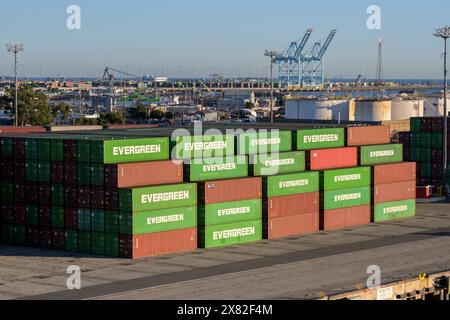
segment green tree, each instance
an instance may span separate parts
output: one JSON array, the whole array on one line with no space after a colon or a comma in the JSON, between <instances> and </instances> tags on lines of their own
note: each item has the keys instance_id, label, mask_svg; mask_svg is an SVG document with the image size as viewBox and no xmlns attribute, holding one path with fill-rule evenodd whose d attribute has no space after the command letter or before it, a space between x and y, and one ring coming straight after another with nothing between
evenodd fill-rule
<instances>
[{"instance_id":1,"label":"green tree","mask_svg":"<svg viewBox=\"0 0 450 320\"><path fill-rule=\"evenodd\" d=\"M51 111L48 102L48 98L44 93L36 92L30 86L24 86L19 88L18 93L18 121L21 126L27 125L40 126L51 124ZM14 89L12 88L7 91L7 94L0 99L0 108L8 111L13 115L15 114L14 99Z\"/></svg>"},{"instance_id":2,"label":"green tree","mask_svg":"<svg viewBox=\"0 0 450 320\"><path fill-rule=\"evenodd\" d=\"M121 112L114 112L112 113L104 113L100 114L99 124L103 125L114 124L124 124L125 122L125 117L123 113Z\"/></svg>"},{"instance_id":3,"label":"green tree","mask_svg":"<svg viewBox=\"0 0 450 320\"><path fill-rule=\"evenodd\" d=\"M173 118L173 113L169 111L170 112L166 112L165 114L165 118L169 120L172 120Z\"/></svg>"},{"instance_id":4,"label":"green tree","mask_svg":"<svg viewBox=\"0 0 450 320\"><path fill-rule=\"evenodd\" d=\"M155 109L150 112L150 117L151 119L155 119L159 120L163 119L165 115L163 111Z\"/></svg>"},{"instance_id":5,"label":"green tree","mask_svg":"<svg viewBox=\"0 0 450 320\"><path fill-rule=\"evenodd\" d=\"M56 118L57 118L59 114L61 114L64 122L67 122L70 113L71 107L69 104L62 102L60 102L60 103L52 108L51 112L53 119L54 122Z\"/></svg>"},{"instance_id":6,"label":"green tree","mask_svg":"<svg viewBox=\"0 0 450 320\"><path fill-rule=\"evenodd\" d=\"M246 109L250 109L250 110L254 108L254 104L252 102L248 101L245 103L245 107Z\"/></svg>"}]
</instances>

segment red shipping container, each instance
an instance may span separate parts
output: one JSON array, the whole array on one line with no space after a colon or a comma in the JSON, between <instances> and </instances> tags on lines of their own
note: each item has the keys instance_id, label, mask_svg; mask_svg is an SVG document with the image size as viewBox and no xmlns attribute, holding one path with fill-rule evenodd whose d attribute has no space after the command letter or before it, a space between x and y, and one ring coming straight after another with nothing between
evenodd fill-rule
<instances>
[{"instance_id":1,"label":"red shipping container","mask_svg":"<svg viewBox=\"0 0 450 320\"><path fill-rule=\"evenodd\" d=\"M69 184L76 184L77 182L77 163L75 162L65 162L64 165L64 183Z\"/></svg>"},{"instance_id":2,"label":"red shipping container","mask_svg":"<svg viewBox=\"0 0 450 320\"><path fill-rule=\"evenodd\" d=\"M46 128L45 127L31 126L18 127L10 126L0 126L0 133L26 133L39 133L46 132Z\"/></svg>"},{"instance_id":3,"label":"red shipping container","mask_svg":"<svg viewBox=\"0 0 450 320\"><path fill-rule=\"evenodd\" d=\"M320 230L319 219L319 212L315 212L311 213L305 213L297 215L293 215L269 219L264 229L264 238L271 240L292 236L308 234L315 233Z\"/></svg>"},{"instance_id":4,"label":"red shipping container","mask_svg":"<svg viewBox=\"0 0 450 320\"><path fill-rule=\"evenodd\" d=\"M78 191L77 187L70 185L65 185L64 190L64 202L65 206L72 207L77 207L78 205L77 195Z\"/></svg>"},{"instance_id":5,"label":"red shipping container","mask_svg":"<svg viewBox=\"0 0 450 320\"><path fill-rule=\"evenodd\" d=\"M412 199L416 198L416 180L413 181L401 182L386 184L375 185L373 195L375 205L376 204L381 203L398 201Z\"/></svg>"},{"instance_id":6,"label":"red shipping container","mask_svg":"<svg viewBox=\"0 0 450 320\"><path fill-rule=\"evenodd\" d=\"M40 248L47 249L53 249L53 243L52 241L53 237L53 233L51 228L49 227L44 227L40 232Z\"/></svg>"},{"instance_id":7,"label":"red shipping container","mask_svg":"<svg viewBox=\"0 0 450 320\"><path fill-rule=\"evenodd\" d=\"M264 216L268 218L276 218L288 216L293 215L297 215L305 213L318 212L320 209L320 195L318 191L314 193L309 193L294 195L275 197L269 198L264 201Z\"/></svg>"},{"instance_id":8,"label":"red shipping container","mask_svg":"<svg viewBox=\"0 0 450 320\"><path fill-rule=\"evenodd\" d=\"M67 162L76 162L77 160L77 141L75 140L64 140L63 149L64 147L64 161Z\"/></svg>"},{"instance_id":9,"label":"red shipping container","mask_svg":"<svg viewBox=\"0 0 450 320\"><path fill-rule=\"evenodd\" d=\"M91 191L90 187L86 187L80 186L79 188L78 186L78 191L77 195L78 205L79 208L90 208L91 204Z\"/></svg>"},{"instance_id":10,"label":"red shipping container","mask_svg":"<svg viewBox=\"0 0 450 320\"><path fill-rule=\"evenodd\" d=\"M35 227L27 227L26 232L26 240L27 246L29 246L34 248L38 248L40 245L39 232L37 228Z\"/></svg>"},{"instance_id":11,"label":"red shipping container","mask_svg":"<svg viewBox=\"0 0 450 320\"><path fill-rule=\"evenodd\" d=\"M120 256L123 258L129 258L136 259L167 254L182 252L193 251L197 249L197 228L187 229L135 236L130 236L120 235Z\"/></svg>"},{"instance_id":12,"label":"red shipping container","mask_svg":"<svg viewBox=\"0 0 450 320\"><path fill-rule=\"evenodd\" d=\"M198 184L199 190L199 203L211 204L227 202L231 202L245 200L258 199L262 198L262 178L257 177L255 178L233 179L227 180L204 182Z\"/></svg>"},{"instance_id":13,"label":"red shipping container","mask_svg":"<svg viewBox=\"0 0 450 320\"><path fill-rule=\"evenodd\" d=\"M39 217L39 226L42 228L50 228L52 224L52 211L50 206L42 206L41 208L40 206L38 211ZM51 238L51 234L50 232L50 236Z\"/></svg>"},{"instance_id":14,"label":"red shipping container","mask_svg":"<svg viewBox=\"0 0 450 320\"><path fill-rule=\"evenodd\" d=\"M27 219L26 210L25 206L20 204L16 204L13 208L13 223L17 225L26 225Z\"/></svg>"},{"instance_id":15,"label":"red shipping container","mask_svg":"<svg viewBox=\"0 0 450 320\"><path fill-rule=\"evenodd\" d=\"M65 179L64 170L64 163L62 162L52 162L51 165L51 178L53 183L60 184L64 183Z\"/></svg>"},{"instance_id":16,"label":"red shipping container","mask_svg":"<svg viewBox=\"0 0 450 320\"><path fill-rule=\"evenodd\" d=\"M378 165L373 167L373 182L375 185L392 183L410 181L418 179L416 174L417 170L417 164L414 162L403 162L405 163L392 164Z\"/></svg>"},{"instance_id":17,"label":"red shipping container","mask_svg":"<svg viewBox=\"0 0 450 320\"><path fill-rule=\"evenodd\" d=\"M16 179L15 171L16 169L16 162L12 160L10 160L2 159L0 163L1 168L1 172L0 174L2 179L11 181L12 180L18 180L20 181L24 179ZM22 171L24 174L24 167L22 167Z\"/></svg>"},{"instance_id":18,"label":"red shipping container","mask_svg":"<svg viewBox=\"0 0 450 320\"><path fill-rule=\"evenodd\" d=\"M433 197L433 188L430 186L425 186L423 187L417 187L416 194L417 198L422 199L428 199Z\"/></svg>"},{"instance_id":19,"label":"red shipping container","mask_svg":"<svg viewBox=\"0 0 450 320\"><path fill-rule=\"evenodd\" d=\"M371 206L370 205L366 206L360 206L333 210L329 210L321 212L320 217L320 221L321 229L326 231L340 229L353 226L369 224L371 223Z\"/></svg>"},{"instance_id":20,"label":"red shipping container","mask_svg":"<svg viewBox=\"0 0 450 320\"><path fill-rule=\"evenodd\" d=\"M105 204L105 209L109 211L119 211L119 199L118 190L115 188L110 188L106 187L105 190L104 198Z\"/></svg>"},{"instance_id":21,"label":"red shipping container","mask_svg":"<svg viewBox=\"0 0 450 320\"><path fill-rule=\"evenodd\" d=\"M38 204L39 200L39 188L37 184L30 182L26 183L25 184L25 200L27 204Z\"/></svg>"},{"instance_id":22,"label":"red shipping container","mask_svg":"<svg viewBox=\"0 0 450 320\"><path fill-rule=\"evenodd\" d=\"M50 249L64 251L65 249L65 234L63 230L57 229L53 229L52 234L52 238L51 240L52 244L52 248Z\"/></svg>"},{"instance_id":23,"label":"red shipping container","mask_svg":"<svg viewBox=\"0 0 450 320\"><path fill-rule=\"evenodd\" d=\"M307 157L309 161L309 169L312 171L343 168L354 167L358 166L358 149L355 147L350 147L348 148L325 149L319 150L315 150L308 152L310 157Z\"/></svg>"},{"instance_id":24,"label":"red shipping container","mask_svg":"<svg viewBox=\"0 0 450 320\"><path fill-rule=\"evenodd\" d=\"M350 146L381 145L388 144L391 142L390 130L390 126L367 126L363 127L351 127L347 129L347 145Z\"/></svg>"},{"instance_id":25,"label":"red shipping container","mask_svg":"<svg viewBox=\"0 0 450 320\"><path fill-rule=\"evenodd\" d=\"M38 189L38 193L39 197L38 202L40 205L51 205L51 185L49 184L40 184Z\"/></svg>"},{"instance_id":26,"label":"red shipping container","mask_svg":"<svg viewBox=\"0 0 450 320\"><path fill-rule=\"evenodd\" d=\"M91 208L98 209L104 209L105 207L105 200L104 202L105 194L104 187L100 186L92 186L91 189L91 197L90 195L91 203Z\"/></svg>"},{"instance_id":27,"label":"red shipping container","mask_svg":"<svg viewBox=\"0 0 450 320\"><path fill-rule=\"evenodd\" d=\"M158 185L174 184L183 182L183 161L165 161L147 162L112 165L105 166L105 180L106 184L113 187L122 188Z\"/></svg>"},{"instance_id":28,"label":"red shipping container","mask_svg":"<svg viewBox=\"0 0 450 320\"><path fill-rule=\"evenodd\" d=\"M19 182L14 185L14 201L19 203L23 203L26 202L26 191L25 184Z\"/></svg>"},{"instance_id":29,"label":"red shipping container","mask_svg":"<svg viewBox=\"0 0 450 320\"><path fill-rule=\"evenodd\" d=\"M25 164L23 160L13 160L14 162L14 173L13 180L18 181L24 181L25 179Z\"/></svg>"},{"instance_id":30,"label":"red shipping container","mask_svg":"<svg viewBox=\"0 0 450 320\"><path fill-rule=\"evenodd\" d=\"M75 208L64 207L64 216L65 224L65 228L71 230L76 230L77 228L78 223L77 216L77 209Z\"/></svg>"},{"instance_id":31,"label":"red shipping container","mask_svg":"<svg viewBox=\"0 0 450 320\"><path fill-rule=\"evenodd\" d=\"M12 139L13 153L13 158L15 159L19 159L23 160L25 157L25 142L24 138L19 138L17 137Z\"/></svg>"},{"instance_id":32,"label":"red shipping container","mask_svg":"<svg viewBox=\"0 0 450 320\"><path fill-rule=\"evenodd\" d=\"M13 224L14 222L14 209L12 205L10 204L4 204L2 207L2 219L3 223Z\"/></svg>"}]
</instances>

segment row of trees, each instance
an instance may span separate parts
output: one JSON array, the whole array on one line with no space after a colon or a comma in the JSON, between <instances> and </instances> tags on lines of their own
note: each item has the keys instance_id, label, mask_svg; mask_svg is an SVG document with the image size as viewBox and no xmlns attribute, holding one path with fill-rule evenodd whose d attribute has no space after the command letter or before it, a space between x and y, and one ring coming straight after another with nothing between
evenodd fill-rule
<instances>
[{"instance_id":1,"label":"row of trees","mask_svg":"<svg viewBox=\"0 0 450 320\"><path fill-rule=\"evenodd\" d=\"M29 125L33 126L56 125L63 123L67 123L71 110L71 105L62 102L52 107L49 105L47 96L43 93L34 91L32 87L27 86L19 87L18 94L18 121L21 126ZM152 119L161 120L165 119L169 120L173 118L172 112L165 113L159 110L154 109L149 111L145 105L138 103L135 108L131 109L126 117L122 112L108 113L102 113L98 119L90 118L82 118L75 121L75 124L90 125L125 124L127 116L134 121L138 121L143 122ZM5 95L0 97L0 109L5 111L11 115L15 115L14 96L14 87L7 91Z\"/></svg>"}]
</instances>

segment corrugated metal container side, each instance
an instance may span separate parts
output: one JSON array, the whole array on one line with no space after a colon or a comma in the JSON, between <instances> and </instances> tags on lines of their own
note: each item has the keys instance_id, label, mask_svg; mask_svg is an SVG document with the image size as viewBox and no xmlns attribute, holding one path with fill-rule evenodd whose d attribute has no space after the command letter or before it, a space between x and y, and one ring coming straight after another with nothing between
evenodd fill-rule
<instances>
[{"instance_id":1,"label":"corrugated metal container side","mask_svg":"<svg viewBox=\"0 0 450 320\"><path fill-rule=\"evenodd\" d=\"M114 186L120 188L138 187L145 186L171 184L179 183L183 182L183 162L175 160L173 161L165 161L147 162L112 165L105 166L105 174L111 186L115 179L115 183Z\"/></svg>"},{"instance_id":2,"label":"corrugated metal container side","mask_svg":"<svg viewBox=\"0 0 450 320\"><path fill-rule=\"evenodd\" d=\"M351 127L347 129L347 146L355 146L376 145L389 144L391 139L390 130L390 126L368 126L364 127Z\"/></svg>"},{"instance_id":3,"label":"corrugated metal container side","mask_svg":"<svg viewBox=\"0 0 450 320\"><path fill-rule=\"evenodd\" d=\"M308 166L310 170L321 170L334 169L356 167L358 164L358 151L356 147L349 147L347 148L330 149L318 150L314 150L309 152L309 156L307 156L307 160L309 160Z\"/></svg>"},{"instance_id":4,"label":"corrugated metal container side","mask_svg":"<svg viewBox=\"0 0 450 320\"><path fill-rule=\"evenodd\" d=\"M204 248L212 248L257 241L262 240L262 219L252 221L230 224L210 226L199 229L199 247Z\"/></svg>"},{"instance_id":5,"label":"corrugated metal container side","mask_svg":"<svg viewBox=\"0 0 450 320\"><path fill-rule=\"evenodd\" d=\"M197 207L193 206L194 207L179 208L131 213L119 213L119 224L120 234L133 235L139 235L169 231L196 228L197 226Z\"/></svg>"},{"instance_id":6,"label":"corrugated metal container side","mask_svg":"<svg viewBox=\"0 0 450 320\"><path fill-rule=\"evenodd\" d=\"M233 135L224 135L198 135L180 136L175 138L175 141L171 141L171 149L172 151L171 158L184 160L196 158L214 158L218 157L222 158L232 156L235 154L235 139Z\"/></svg>"},{"instance_id":7,"label":"corrugated metal container side","mask_svg":"<svg viewBox=\"0 0 450 320\"><path fill-rule=\"evenodd\" d=\"M263 234L264 239L273 240L282 238L302 235L315 233L320 231L320 216L319 212L313 212L311 213L306 213L298 215L292 215L283 217L273 218L264 223Z\"/></svg>"},{"instance_id":8,"label":"corrugated metal container side","mask_svg":"<svg viewBox=\"0 0 450 320\"><path fill-rule=\"evenodd\" d=\"M0 126L0 133L6 133L4 134L11 133L39 133L46 132L46 128L45 127L31 126L20 127L8 126Z\"/></svg>"},{"instance_id":9,"label":"corrugated metal container side","mask_svg":"<svg viewBox=\"0 0 450 320\"><path fill-rule=\"evenodd\" d=\"M257 177L255 178L234 179L228 180L223 180L199 183L199 203L204 204L212 204L245 200L258 199L262 199L262 178Z\"/></svg>"},{"instance_id":10,"label":"corrugated metal container side","mask_svg":"<svg viewBox=\"0 0 450 320\"><path fill-rule=\"evenodd\" d=\"M390 144L386 145L364 146L360 148L360 164L364 166L367 165L371 165L391 163L397 163L403 161L403 146L400 144Z\"/></svg>"},{"instance_id":11,"label":"corrugated metal container side","mask_svg":"<svg viewBox=\"0 0 450 320\"><path fill-rule=\"evenodd\" d=\"M189 164L185 165L185 181L195 182L216 180L223 179L242 178L248 176L248 156L234 156L236 157L218 158L191 159Z\"/></svg>"},{"instance_id":12,"label":"corrugated metal container side","mask_svg":"<svg viewBox=\"0 0 450 320\"><path fill-rule=\"evenodd\" d=\"M400 182L416 180L417 176L416 172L417 168L417 164L414 162L404 162L404 163L381 165L373 166L373 177L374 185L393 183Z\"/></svg>"},{"instance_id":13,"label":"corrugated metal container side","mask_svg":"<svg viewBox=\"0 0 450 320\"><path fill-rule=\"evenodd\" d=\"M326 231L340 229L353 226L369 224L371 223L371 205L361 206L341 209L329 210L321 212L320 219L321 229Z\"/></svg>"},{"instance_id":14,"label":"corrugated metal container side","mask_svg":"<svg viewBox=\"0 0 450 320\"><path fill-rule=\"evenodd\" d=\"M310 193L298 194L285 196L275 197L271 197L264 201L264 217L271 219L283 217L293 215L299 215L307 213L316 212L320 210L320 192L312 192Z\"/></svg>"},{"instance_id":15,"label":"corrugated metal container side","mask_svg":"<svg viewBox=\"0 0 450 320\"><path fill-rule=\"evenodd\" d=\"M325 191L322 195L321 204L323 210L331 210L350 207L367 205L371 205L371 186L361 187L349 189L337 190Z\"/></svg>"},{"instance_id":16,"label":"corrugated metal container side","mask_svg":"<svg viewBox=\"0 0 450 320\"><path fill-rule=\"evenodd\" d=\"M120 211L125 212L136 212L156 210L183 207L197 206L197 184L176 184L174 185L170 185L139 188L127 189L119 189L119 201Z\"/></svg>"},{"instance_id":17,"label":"corrugated metal container side","mask_svg":"<svg viewBox=\"0 0 450 320\"><path fill-rule=\"evenodd\" d=\"M416 180L411 181L386 184L374 185L374 193L373 195L375 204L389 202L411 199L416 198Z\"/></svg>"},{"instance_id":18,"label":"corrugated metal container side","mask_svg":"<svg viewBox=\"0 0 450 320\"><path fill-rule=\"evenodd\" d=\"M103 162L106 164L114 164L138 162L155 161L169 160L169 138L147 138L143 139L115 140L110 140L104 141L103 158Z\"/></svg>"},{"instance_id":19,"label":"corrugated metal container side","mask_svg":"<svg viewBox=\"0 0 450 320\"><path fill-rule=\"evenodd\" d=\"M416 198L412 199L385 203L375 204L373 212L373 222L377 223L380 222L389 221L399 219L414 217L416 214Z\"/></svg>"},{"instance_id":20,"label":"corrugated metal container side","mask_svg":"<svg viewBox=\"0 0 450 320\"><path fill-rule=\"evenodd\" d=\"M239 135L236 139L237 143L237 154L244 155L266 154L283 152L287 152L292 150L292 143L293 139L291 131L265 130L261 130L250 133L247 132Z\"/></svg>"},{"instance_id":21,"label":"corrugated metal container side","mask_svg":"<svg viewBox=\"0 0 450 320\"><path fill-rule=\"evenodd\" d=\"M346 189L358 187L369 186L371 185L371 167L357 167L355 168L332 170L324 171L320 173L321 181L321 190L333 190Z\"/></svg>"},{"instance_id":22,"label":"corrugated metal container side","mask_svg":"<svg viewBox=\"0 0 450 320\"><path fill-rule=\"evenodd\" d=\"M264 198L276 197L283 196L306 193L317 192L319 191L319 172L305 172L303 173L296 173L292 174L268 177L263 179L263 190Z\"/></svg>"},{"instance_id":23,"label":"corrugated metal container side","mask_svg":"<svg viewBox=\"0 0 450 320\"><path fill-rule=\"evenodd\" d=\"M285 152L285 153L257 155L251 156L250 165L251 170L251 174L255 176L269 176L299 172L305 171L305 151L298 151L296 152Z\"/></svg>"},{"instance_id":24,"label":"corrugated metal container side","mask_svg":"<svg viewBox=\"0 0 450 320\"><path fill-rule=\"evenodd\" d=\"M198 222L199 226L208 226L222 224L227 224L253 220L262 219L262 199L253 199L251 200L247 200L232 202L221 203L206 205L200 205L198 213Z\"/></svg>"},{"instance_id":25,"label":"corrugated metal container side","mask_svg":"<svg viewBox=\"0 0 450 320\"><path fill-rule=\"evenodd\" d=\"M193 251L197 248L197 228L187 229L142 235L134 236L120 236L120 243L121 257L126 258L138 259L142 258L175 253Z\"/></svg>"},{"instance_id":26,"label":"corrugated metal container side","mask_svg":"<svg viewBox=\"0 0 450 320\"><path fill-rule=\"evenodd\" d=\"M325 129L298 130L294 138L297 150L309 150L331 148L337 148L345 146L345 128L328 128Z\"/></svg>"}]
</instances>

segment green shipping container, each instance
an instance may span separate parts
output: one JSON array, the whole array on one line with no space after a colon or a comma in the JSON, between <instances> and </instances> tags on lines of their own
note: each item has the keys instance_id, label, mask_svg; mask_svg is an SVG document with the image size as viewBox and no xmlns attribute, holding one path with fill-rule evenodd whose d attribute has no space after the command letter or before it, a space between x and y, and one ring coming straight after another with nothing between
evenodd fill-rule
<instances>
[{"instance_id":1,"label":"green shipping container","mask_svg":"<svg viewBox=\"0 0 450 320\"><path fill-rule=\"evenodd\" d=\"M143 139L115 140L110 140L104 141L103 148L103 164L114 164L153 161L168 160L169 158L169 138L147 138Z\"/></svg>"},{"instance_id":2,"label":"green shipping container","mask_svg":"<svg viewBox=\"0 0 450 320\"><path fill-rule=\"evenodd\" d=\"M91 232L81 231L79 231L78 234L78 252L85 253L92 253L92 237Z\"/></svg>"},{"instance_id":3,"label":"green shipping container","mask_svg":"<svg viewBox=\"0 0 450 320\"><path fill-rule=\"evenodd\" d=\"M95 164L90 167L91 172L90 176L91 182L90 180L91 185L98 186L103 186L104 184L104 165L101 165Z\"/></svg>"},{"instance_id":4,"label":"green shipping container","mask_svg":"<svg viewBox=\"0 0 450 320\"><path fill-rule=\"evenodd\" d=\"M235 157L219 158L195 159L189 160L190 163L185 165L185 179L191 182L196 182L227 179L232 178L240 178L248 176L248 160L247 156L233 156Z\"/></svg>"},{"instance_id":5,"label":"green shipping container","mask_svg":"<svg viewBox=\"0 0 450 320\"><path fill-rule=\"evenodd\" d=\"M37 161L35 161L29 160L31 161L26 161L25 166L25 177L26 181L33 182L38 182L38 165Z\"/></svg>"},{"instance_id":6,"label":"green shipping container","mask_svg":"<svg viewBox=\"0 0 450 320\"><path fill-rule=\"evenodd\" d=\"M299 194L315 192L319 192L319 172L305 172L303 173L296 173L292 174L268 177L263 179L264 197L270 198L271 197L285 196Z\"/></svg>"},{"instance_id":7,"label":"green shipping container","mask_svg":"<svg viewBox=\"0 0 450 320\"><path fill-rule=\"evenodd\" d=\"M432 164L429 162L424 162L420 164L421 174L421 176L427 178L431 178L432 176Z\"/></svg>"},{"instance_id":8,"label":"green shipping container","mask_svg":"<svg viewBox=\"0 0 450 320\"><path fill-rule=\"evenodd\" d=\"M364 146L360 148L360 166L367 166L379 164L396 163L403 161L403 144L389 144L387 145Z\"/></svg>"},{"instance_id":9,"label":"green shipping container","mask_svg":"<svg viewBox=\"0 0 450 320\"><path fill-rule=\"evenodd\" d=\"M119 232L119 213L117 212L109 211L105 211L105 232L110 233L114 233L118 234Z\"/></svg>"},{"instance_id":10,"label":"green shipping container","mask_svg":"<svg viewBox=\"0 0 450 320\"><path fill-rule=\"evenodd\" d=\"M90 185L91 183L91 172L92 174L91 166L88 164L90 163L79 162L77 166L77 181L79 185Z\"/></svg>"},{"instance_id":11,"label":"green shipping container","mask_svg":"<svg viewBox=\"0 0 450 320\"><path fill-rule=\"evenodd\" d=\"M277 154L267 155L256 155L252 156L250 162L251 174L255 176L269 176L285 174L305 171L306 166L305 159L305 151L297 151L295 152L289 152Z\"/></svg>"},{"instance_id":12,"label":"green shipping container","mask_svg":"<svg viewBox=\"0 0 450 320\"><path fill-rule=\"evenodd\" d=\"M51 209L52 214L51 219L53 228L59 228L63 229L65 225L64 212L64 208L60 207L52 207L52 211Z\"/></svg>"},{"instance_id":13,"label":"green shipping container","mask_svg":"<svg viewBox=\"0 0 450 320\"><path fill-rule=\"evenodd\" d=\"M367 205L371 203L371 187L360 187L354 188L341 190L337 190L325 191L322 195L322 210L330 210L346 208Z\"/></svg>"},{"instance_id":14,"label":"green shipping container","mask_svg":"<svg viewBox=\"0 0 450 320\"><path fill-rule=\"evenodd\" d=\"M411 118L410 121L411 131L414 132L421 132L421 128L422 118L420 118L414 117L416 118Z\"/></svg>"},{"instance_id":15,"label":"green shipping container","mask_svg":"<svg viewBox=\"0 0 450 320\"><path fill-rule=\"evenodd\" d=\"M25 142L25 159L28 160L37 160L38 158L38 140L35 138L26 138L24 144Z\"/></svg>"},{"instance_id":16,"label":"green shipping container","mask_svg":"<svg viewBox=\"0 0 450 320\"><path fill-rule=\"evenodd\" d=\"M421 151L420 158L419 162L431 162L432 160L432 149L430 148L421 148Z\"/></svg>"},{"instance_id":17,"label":"green shipping container","mask_svg":"<svg viewBox=\"0 0 450 320\"><path fill-rule=\"evenodd\" d=\"M249 221L262 219L262 199L255 199L253 200L249 200L214 204L208 205L203 205L199 206L198 221L199 226L210 226L215 225L236 223L244 221Z\"/></svg>"},{"instance_id":18,"label":"green shipping container","mask_svg":"<svg viewBox=\"0 0 450 320\"><path fill-rule=\"evenodd\" d=\"M422 153L421 152L421 148L411 148L410 151L410 160L414 162L420 162L421 160Z\"/></svg>"},{"instance_id":19,"label":"green shipping container","mask_svg":"<svg viewBox=\"0 0 450 320\"><path fill-rule=\"evenodd\" d=\"M413 217L416 215L416 199L407 200L394 202L375 204L373 215L373 221L377 223L379 222L390 221L392 220Z\"/></svg>"},{"instance_id":20,"label":"green shipping container","mask_svg":"<svg viewBox=\"0 0 450 320\"><path fill-rule=\"evenodd\" d=\"M259 220L230 224L210 226L199 229L199 247L204 248L212 248L258 241L262 240L262 219Z\"/></svg>"},{"instance_id":21,"label":"green shipping container","mask_svg":"<svg viewBox=\"0 0 450 320\"><path fill-rule=\"evenodd\" d=\"M424 148L431 148L432 146L432 133L428 133L422 132L421 135L421 147Z\"/></svg>"},{"instance_id":22,"label":"green shipping container","mask_svg":"<svg viewBox=\"0 0 450 320\"><path fill-rule=\"evenodd\" d=\"M10 224L3 224L2 229L2 243L5 244L10 245L14 245L15 243L15 236L14 226Z\"/></svg>"},{"instance_id":23,"label":"green shipping container","mask_svg":"<svg viewBox=\"0 0 450 320\"><path fill-rule=\"evenodd\" d=\"M51 159L51 140L49 139L41 138L39 139L38 140L38 160L50 161Z\"/></svg>"},{"instance_id":24,"label":"green shipping container","mask_svg":"<svg viewBox=\"0 0 450 320\"><path fill-rule=\"evenodd\" d=\"M80 167L80 163L89 163L90 161L90 141L88 140L81 140L77 141L77 161Z\"/></svg>"},{"instance_id":25,"label":"green shipping container","mask_svg":"<svg viewBox=\"0 0 450 320\"><path fill-rule=\"evenodd\" d=\"M345 146L345 128L329 128L327 129L320 129L302 130L298 130L295 138L297 150L311 150L331 148L337 148Z\"/></svg>"},{"instance_id":26,"label":"green shipping container","mask_svg":"<svg viewBox=\"0 0 450 320\"><path fill-rule=\"evenodd\" d=\"M343 169L337 170L333 170L325 171L320 173L321 181L321 190L327 190L325 191L333 190L346 189L359 187L370 186L371 184L371 167L359 167L357 168Z\"/></svg>"},{"instance_id":27,"label":"green shipping container","mask_svg":"<svg viewBox=\"0 0 450 320\"><path fill-rule=\"evenodd\" d=\"M81 209L77 209L77 217L78 229L80 230L87 231L91 231L92 226L91 225L91 213L90 209L86 209L80 208Z\"/></svg>"},{"instance_id":28,"label":"green shipping container","mask_svg":"<svg viewBox=\"0 0 450 320\"><path fill-rule=\"evenodd\" d=\"M39 221L38 218L39 214L38 211L38 207L33 205L30 205L26 207L27 225L33 226L37 226Z\"/></svg>"},{"instance_id":29,"label":"green shipping container","mask_svg":"<svg viewBox=\"0 0 450 320\"><path fill-rule=\"evenodd\" d=\"M91 230L95 232L105 232L105 214L104 210L95 209L91 209Z\"/></svg>"},{"instance_id":30,"label":"green shipping container","mask_svg":"<svg viewBox=\"0 0 450 320\"><path fill-rule=\"evenodd\" d=\"M292 143L293 139L291 131L267 130L258 130L260 131L248 132L241 134L236 138L237 144L237 154L242 155L268 154L292 151Z\"/></svg>"},{"instance_id":31,"label":"green shipping container","mask_svg":"<svg viewBox=\"0 0 450 320\"><path fill-rule=\"evenodd\" d=\"M50 149L51 156L51 160L54 161L64 161L64 140L62 139L51 139L51 151Z\"/></svg>"},{"instance_id":32,"label":"green shipping container","mask_svg":"<svg viewBox=\"0 0 450 320\"><path fill-rule=\"evenodd\" d=\"M13 147L12 138L6 137L2 137L0 138L1 150L1 154L2 158L12 158L13 154Z\"/></svg>"},{"instance_id":33,"label":"green shipping container","mask_svg":"<svg viewBox=\"0 0 450 320\"><path fill-rule=\"evenodd\" d=\"M197 207L193 206L192 207L180 208L174 208L162 210L140 212L134 213L119 213L119 228L120 234L135 235L140 235L177 230L189 229L197 227Z\"/></svg>"},{"instance_id":34,"label":"green shipping container","mask_svg":"<svg viewBox=\"0 0 450 320\"><path fill-rule=\"evenodd\" d=\"M103 256L105 256L105 251L106 253L105 247L105 243L106 239L105 238L105 234L101 232L93 232L92 235L92 253L96 255Z\"/></svg>"},{"instance_id":35,"label":"green shipping container","mask_svg":"<svg viewBox=\"0 0 450 320\"><path fill-rule=\"evenodd\" d=\"M233 135L197 135L195 136L180 136L175 138L171 145L172 154L171 155L172 159L182 159L184 160L196 158L223 158L233 156L235 153L235 141Z\"/></svg>"},{"instance_id":36,"label":"green shipping container","mask_svg":"<svg viewBox=\"0 0 450 320\"><path fill-rule=\"evenodd\" d=\"M12 182L6 181L0 181L0 192L1 190L0 199L4 202L12 202L14 199L14 185Z\"/></svg>"},{"instance_id":37,"label":"green shipping container","mask_svg":"<svg viewBox=\"0 0 450 320\"><path fill-rule=\"evenodd\" d=\"M24 226L17 225L15 226L14 227L14 244L18 246L26 246L26 227Z\"/></svg>"},{"instance_id":38,"label":"green shipping container","mask_svg":"<svg viewBox=\"0 0 450 320\"><path fill-rule=\"evenodd\" d=\"M411 147L414 148L420 148L422 144L422 136L420 132L412 132L411 135Z\"/></svg>"},{"instance_id":39,"label":"green shipping container","mask_svg":"<svg viewBox=\"0 0 450 320\"><path fill-rule=\"evenodd\" d=\"M65 232L65 250L71 252L77 252L78 250L78 235L77 231L69 231L69 230Z\"/></svg>"},{"instance_id":40,"label":"green shipping container","mask_svg":"<svg viewBox=\"0 0 450 320\"><path fill-rule=\"evenodd\" d=\"M128 189L119 189L119 206L121 212L136 212L157 210L181 207L189 207L197 205L197 184L193 183L188 183L184 184L168 185L142 188Z\"/></svg>"},{"instance_id":41,"label":"green shipping container","mask_svg":"<svg viewBox=\"0 0 450 320\"><path fill-rule=\"evenodd\" d=\"M38 164L38 181L41 182L51 182L51 163L48 161L39 161Z\"/></svg>"},{"instance_id":42,"label":"green shipping container","mask_svg":"<svg viewBox=\"0 0 450 320\"><path fill-rule=\"evenodd\" d=\"M111 257L119 257L119 238L117 233L105 233L105 255Z\"/></svg>"},{"instance_id":43,"label":"green shipping container","mask_svg":"<svg viewBox=\"0 0 450 320\"><path fill-rule=\"evenodd\" d=\"M59 184L53 184L51 188L51 192L52 204L54 206L60 207L64 207L64 186Z\"/></svg>"},{"instance_id":44,"label":"green shipping container","mask_svg":"<svg viewBox=\"0 0 450 320\"><path fill-rule=\"evenodd\" d=\"M441 133L433 133L432 136L432 147L436 149L442 149L443 147L443 134Z\"/></svg>"}]
</instances>

